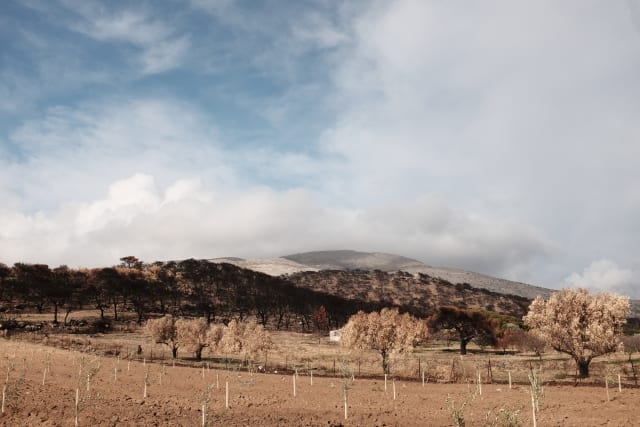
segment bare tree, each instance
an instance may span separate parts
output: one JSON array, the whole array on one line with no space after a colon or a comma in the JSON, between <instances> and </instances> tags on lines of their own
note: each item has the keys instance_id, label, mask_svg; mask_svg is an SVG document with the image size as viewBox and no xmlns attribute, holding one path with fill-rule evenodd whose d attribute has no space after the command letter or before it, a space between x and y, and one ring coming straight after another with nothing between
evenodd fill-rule
<instances>
[{"instance_id":1,"label":"bare tree","mask_svg":"<svg viewBox=\"0 0 640 427\"><path fill-rule=\"evenodd\" d=\"M365 350L369 349L378 351L382 358L382 365L384 373L389 373L389 366L388 359L390 354L408 352L418 343L426 339L427 335L426 323L415 318L408 314L399 314L399 310L384 308L379 312L365 313L361 311L351 317L343 329L341 341L342 345L351 349Z\"/></svg>"},{"instance_id":2,"label":"bare tree","mask_svg":"<svg viewBox=\"0 0 640 427\"><path fill-rule=\"evenodd\" d=\"M631 367L631 372L634 379L634 383L637 385L638 383L636 370L632 356L634 352L640 352L640 335L635 335L631 336L623 336L621 340L623 347L624 352L628 355L628 360Z\"/></svg>"},{"instance_id":3,"label":"bare tree","mask_svg":"<svg viewBox=\"0 0 640 427\"><path fill-rule=\"evenodd\" d=\"M172 316L168 315L161 318L148 320L145 325L145 330L153 339L155 343L161 343L167 345L171 349L173 358L176 358L180 344L176 324L179 320Z\"/></svg>"},{"instance_id":4,"label":"bare tree","mask_svg":"<svg viewBox=\"0 0 640 427\"><path fill-rule=\"evenodd\" d=\"M514 346L521 352L531 352L541 359L542 355L545 351L547 344L545 340L537 334L530 331L526 331L521 329L513 331L511 339Z\"/></svg>"},{"instance_id":5,"label":"bare tree","mask_svg":"<svg viewBox=\"0 0 640 427\"><path fill-rule=\"evenodd\" d=\"M592 295L585 289L564 289L551 296L549 300L545 302L541 297L537 297L532 303L529 309L529 313L524 317L524 322L536 333L546 340L549 345L557 351L570 355L575 361L579 370L579 377L584 378L589 376L589 365L593 358L616 351L619 343L622 329L630 312L630 298L608 293Z\"/></svg>"}]
</instances>

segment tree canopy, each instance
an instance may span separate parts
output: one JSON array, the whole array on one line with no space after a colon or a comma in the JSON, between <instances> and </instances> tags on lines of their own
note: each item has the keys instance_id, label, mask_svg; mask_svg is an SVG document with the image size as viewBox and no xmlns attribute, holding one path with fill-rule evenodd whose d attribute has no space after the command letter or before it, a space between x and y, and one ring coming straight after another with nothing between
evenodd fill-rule
<instances>
[{"instance_id":1,"label":"tree canopy","mask_svg":"<svg viewBox=\"0 0 640 427\"><path fill-rule=\"evenodd\" d=\"M342 345L348 348L366 350L375 350L379 352L382 358L382 365L384 373L389 373L389 366L388 359L390 354L401 353L411 350L416 344L426 339L427 335L427 328L425 322L421 321L406 313L401 315L398 309L383 308L380 312L365 313L361 311L351 317L343 329L341 341Z\"/></svg>"},{"instance_id":2,"label":"tree canopy","mask_svg":"<svg viewBox=\"0 0 640 427\"><path fill-rule=\"evenodd\" d=\"M564 289L550 296L549 301L544 301L541 297L537 297L532 303L528 313L524 318L525 324L531 328L533 332L539 334L555 350L570 355L575 361L579 370L579 375L583 378L589 376L589 364L595 357L616 351L620 340L620 334L630 312L630 302L628 297L607 293L591 295L586 289Z\"/></svg>"},{"instance_id":3,"label":"tree canopy","mask_svg":"<svg viewBox=\"0 0 640 427\"><path fill-rule=\"evenodd\" d=\"M492 318L482 311L473 309L461 309L450 306L444 306L439 308L436 314L429 318L428 325L434 330L453 330L458 334L460 342L460 354L467 354L467 346L470 341L474 339L483 339L484 342L492 343L496 341L496 335L498 327L498 321Z\"/></svg>"}]
</instances>

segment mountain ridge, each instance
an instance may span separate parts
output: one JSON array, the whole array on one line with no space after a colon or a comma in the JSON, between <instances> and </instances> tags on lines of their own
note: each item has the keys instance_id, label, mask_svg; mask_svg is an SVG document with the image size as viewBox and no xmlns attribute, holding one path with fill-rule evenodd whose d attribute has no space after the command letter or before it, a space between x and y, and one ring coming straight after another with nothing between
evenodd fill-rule
<instances>
[{"instance_id":1,"label":"mountain ridge","mask_svg":"<svg viewBox=\"0 0 640 427\"><path fill-rule=\"evenodd\" d=\"M450 267L435 267L414 259L404 256L380 252L366 252L344 249L303 252L272 258L249 259L235 258L221 258L211 259L212 262L226 262L274 276L289 276L304 272L317 272L326 270L349 271L373 271L377 270L389 273L396 272L406 272L415 276L424 275L447 281L455 285L465 285L494 292L533 299L538 296L548 299L557 290L515 281L499 278L484 274ZM640 300L631 300L632 316L640 318Z\"/></svg>"},{"instance_id":2,"label":"mountain ridge","mask_svg":"<svg viewBox=\"0 0 640 427\"><path fill-rule=\"evenodd\" d=\"M495 277L465 270L447 267L435 267L414 259L398 255L378 252L362 252L350 250L340 250L336 251L320 251L308 252L282 256L286 259L321 270L325 269L348 270L379 270L387 272L402 271L414 274L424 274L442 279L455 284L468 284L474 287L490 290L496 292L517 295L532 299L539 295L546 299L555 291L542 287Z\"/></svg>"}]
</instances>

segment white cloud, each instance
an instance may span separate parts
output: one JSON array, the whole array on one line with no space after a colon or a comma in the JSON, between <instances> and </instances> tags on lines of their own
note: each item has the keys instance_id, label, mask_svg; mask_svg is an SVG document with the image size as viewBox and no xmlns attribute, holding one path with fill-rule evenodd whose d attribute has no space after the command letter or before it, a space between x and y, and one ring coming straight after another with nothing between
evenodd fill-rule
<instances>
[{"instance_id":1,"label":"white cloud","mask_svg":"<svg viewBox=\"0 0 640 427\"><path fill-rule=\"evenodd\" d=\"M142 214L149 213L157 210L160 202L155 190L152 176L137 174L127 179L115 182L109 187L108 198L78 208L77 215L75 220L77 232L82 234L102 229L109 223L128 224L136 217Z\"/></svg>"},{"instance_id":2,"label":"white cloud","mask_svg":"<svg viewBox=\"0 0 640 427\"><path fill-rule=\"evenodd\" d=\"M128 9L112 13L90 5L82 5L76 9L84 19L78 23L74 24L71 28L96 40L129 44L140 50L132 59L141 63L143 74L156 74L176 68L182 65L191 46L190 39L186 36L176 34L175 28L162 21L145 11Z\"/></svg>"},{"instance_id":3,"label":"white cloud","mask_svg":"<svg viewBox=\"0 0 640 427\"><path fill-rule=\"evenodd\" d=\"M496 219L480 218L454 211L441 200L427 197L404 206L410 214L397 218L396 212L385 207L365 211L352 209L332 209L320 206L308 191L297 189L277 192L266 188L252 188L230 194L215 188L205 188L199 180L179 180L170 184L164 189L158 189L152 177L143 173L111 183L105 197L82 203L69 203L50 213L22 214L18 212L0 212L0 259L9 263L24 261L77 265L107 265L128 254L134 254L146 260L225 256L268 257L313 249L342 248L346 247L374 251L383 249L445 265L473 264L479 269L496 273L519 264L526 264L546 253L546 244L535 232L519 225L503 223Z\"/></svg>"},{"instance_id":4,"label":"white cloud","mask_svg":"<svg viewBox=\"0 0 640 427\"><path fill-rule=\"evenodd\" d=\"M632 296L636 298L640 296L640 292L634 284L634 275L632 270L620 267L614 262L606 259L602 259L593 262L580 273L573 273L564 280L564 285L572 287L583 287L598 291L610 291Z\"/></svg>"},{"instance_id":5,"label":"white cloud","mask_svg":"<svg viewBox=\"0 0 640 427\"><path fill-rule=\"evenodd\" d=\"M169 36L170 32L166 26L157 21L153 21L145 14L138 11L126 10L119 13L107 16L100 14L86 13L87 22L77 29L96 39L106 41L113 40L131 43L140 46L151 45L159 40L163 40Z\"/></svg>"},{"instance_id":6,"label":"white cloud","mask_svg":"<svg viewBox=\"0 0 640 427\"><path fill-rule=\"evenodd\" d=\"M227 153L223 150L215 124L195 109L170 99L139 99L134 101L113 99L106 102L81 104L78 108L52 108L41 118L28 121L12 133L7 145L0 147L18 152L18 156L6 157L0 168L0 194L9 199L16 197L23 202L19 209L28 212L54 209L65 203L91 200L99 189L107 188L112 182L140 171L153 175L162 186L179 179L191 178L197 175L210 182L224 181L232 192L236 184Z\"/></svg>"},{"instance_id":7,"label":"white cloud","mask_svg":"<svg viewBox=\"0 0 640 427\"><path fill-rule=\"evenodd\" d=\"M268 257L301 251L338 248L393 252L419 259L434 265L455 266L522 280L540 259L547 257L554 246L537 230L528 225L493 215L462 210L444 196L428 193L414 195L409 193L364 204L337 203L336 194L351 194L355 187L346 178L338 190L323 185L327 177L341 174L331 156L320 159L297 153L224 145L210 119L187 106L164 98L133 101L115 100L105 104L85 104L76 109L54 108L42 119L28 122L12 134L11 142L21 150L22 162L5 163L0 173L3 183L14 182L14 186L0 185L0 194L6 200L38 201L33 204L6 204L0 211L0 259L4 262L29 261L76 265L106 265L129 253L147 260L221 256ZM275 190L259 183L268 180L285 181L291 177L305 185ZM258 178L246 179L247 171Z\"/></svg>"},{"instance_id":8,"label":"white cloud","mask_svg":"<svg viewBox=\"0 0 640 427\"><path fill-rule=\"evenodd\" d=\"M327 190L341 196L341 202L364 206L380 199L398 203L420 192L443 195L453 207L487 216L499 211L500 218L516 218L518 223L529 224L560 243L556 259L529 273L539 284L559 283L577 259L594 259L590 248L596 246L631 265L635 234L640 210L630 189L640 188L636 159L640 157L640 126L635 118L640 114L640 62L638 35L631 24L627 4L607 5L596 2L486 2L471 4L402 0L374 4L353 20L353 42L343 47L333 78L337 89L335 98L340 118L321 136L322 149L339 159L325 184Z\"/></svg>"}]
</instances>

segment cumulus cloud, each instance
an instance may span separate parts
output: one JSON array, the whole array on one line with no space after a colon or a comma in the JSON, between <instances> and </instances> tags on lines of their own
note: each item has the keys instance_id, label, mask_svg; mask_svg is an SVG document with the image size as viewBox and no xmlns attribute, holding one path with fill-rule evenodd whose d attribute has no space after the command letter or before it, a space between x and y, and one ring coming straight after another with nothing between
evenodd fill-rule
<instances>
[{"instance_id":1,"label":"cumulus cloud","mask_svg":"<svg viewBox=\"0 0 640 427\"><path fill-rule=\"evenodd\" d=\"M0 259L10 263L20 261L59 263L78 265L108 265L128 253L149 260L195 257L211 258L224 256L267 257L308 250L345 247L373 251L383 249L422 259L428 259L435 264L458 265L473 265L481 270L497 274L517 264L527 264L547 251L546 243L536 232L521 225L502 223L497 219L480 218L451 209L444 201L427 196L405 206L410 213L397 218L396 213L385 206L370 210L328 208L320 206L309 191L298 189L276 191L259 187L231 194L207 188L197 179L179 180L159 189L151 175L136 174L111 184L102 198L85 203L68 203L55 212L29 215L13 212L0 212Z\"/></svg>"},{"instance_id":2,"label":"cumulus cloud","mask_svg":"<svg viewBox=\"0 0 640 427\"><path fill-rule=\"evenodd\" d=\"M580 273L573 273L564 280L564 285L572 287L583 287L598 291L609 291L631 296L636 298L640 296L640 292L634 284L634 275L632 270L620 267L613 261L606 259L602 259L593 262Z\"/></svg>"}]
</instances>

